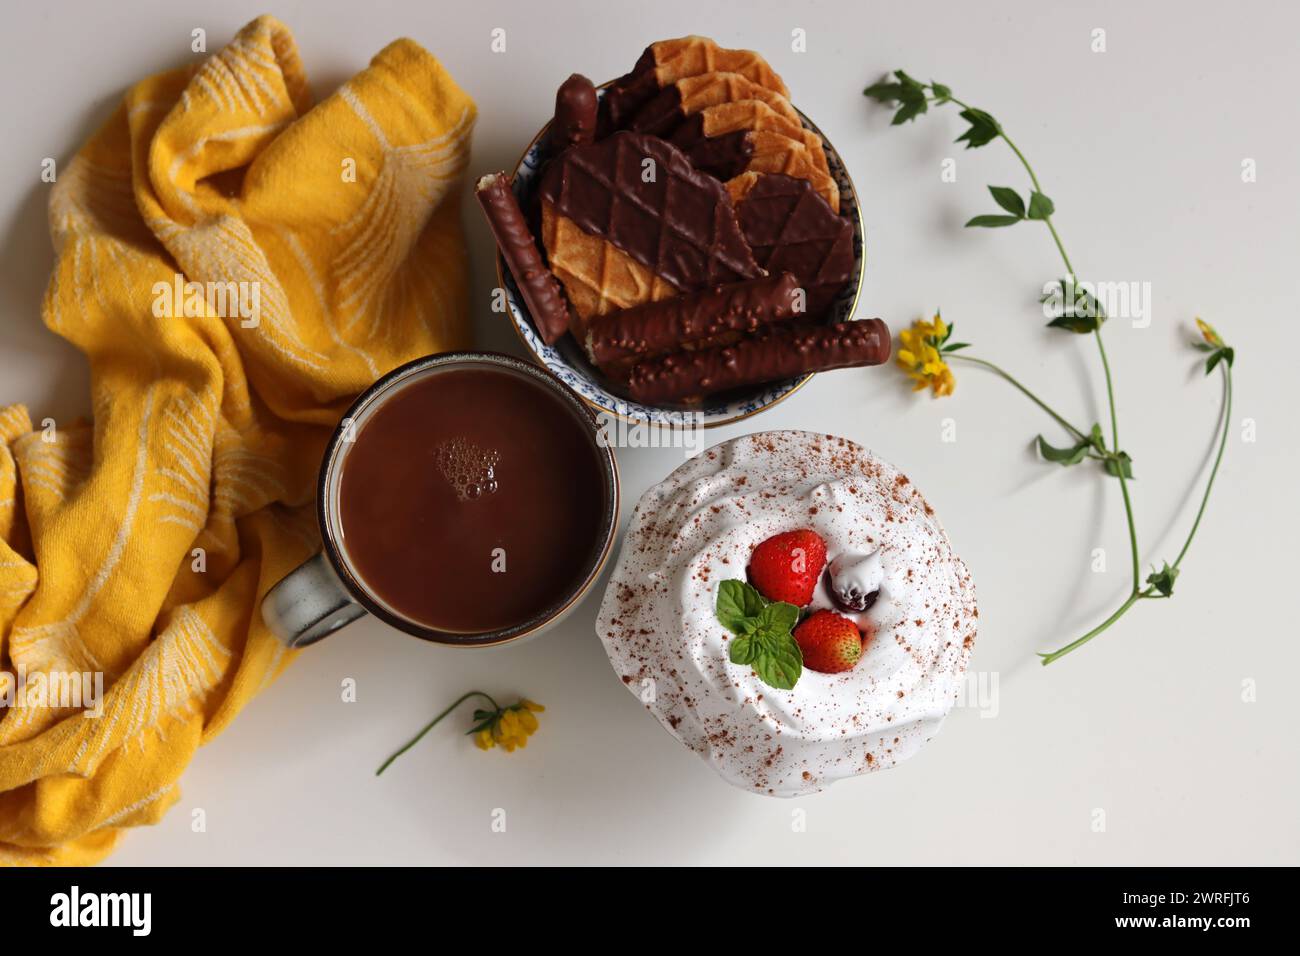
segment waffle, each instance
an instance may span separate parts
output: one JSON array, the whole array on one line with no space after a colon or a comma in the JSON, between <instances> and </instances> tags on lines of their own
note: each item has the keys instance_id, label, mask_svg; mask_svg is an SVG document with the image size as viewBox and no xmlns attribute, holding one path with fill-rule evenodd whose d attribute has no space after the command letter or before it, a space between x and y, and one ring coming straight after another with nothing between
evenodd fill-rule
<instances>
[{"instance_id":1,"label":"waffle","mask_svg":"<svg viewBox=\"0 0 1300 956\"><path fill-rule=\"evenodd\" d=\"M626 129L638 111L661 91L684 78L719 72L736 73L755 84L788 99L788 91L783 81L758 53L747 50L733 50L720 47L712 39L696 36L655 42L645 49L632 71L614 82L602 102L603 130Z\"/></svg>"},{"instance_id":2,"label":"waffle","mask_svg":"<svg viewBox=\"0 0 1300 956\"><path fill-rule=\"evenodd\" d=\"M787 98L736 73L714 72L680 79L662 90L641 108L630 120L628 128L658 135L668 138L685 119L708 108L732 102L752 100L761 102L795 126L801 126L800 116Z\"/></svg>"},{"instance_id":3,"label":"waffle","mask_svg":"<svg viewBox=\"0 0 1300 956\"><path fill-rule=\"evenodd\" d=\"M689 154L692 147L703 138L718 138L729 134L753 131L769 131L803 143L817 170L829 176L829 166L821 138L798 122L791 120L761 100L751 99L725 102L703 108L689 116L675 128L668 140Z\"/></svg>"},{"instance_id":4,"label":"waffle","mask_svg":"<svg viewBox=\"0 0 1300 956\"><path fill-rule=\"evenodd\" d=\"M758 130L747 135L753 151L744 171L760 173L777 173L798 179L807 180L836 214L839 210L839 189L833 178L818 167L811 153L803 143L767 130Z\"/></svg>"},{"instance_id":5,"label":"waffle","mask_svg":"<svg viewBox=\"0 0 1300 956\"><path fill-rule=\"evenodd\" d=\"M543 239L553 268L559 265L567 292L570 279L577 286L575 307L589 315L606 311L601 305L614 296L631 305L654 300L656 284L647 277L660 279L680 292L694 291L710 285L756 277L763 274L744 239L724 185L694 167L680 151L660 139L640 133L622 132L589 145L571 147L551 163L541 181L540 196L552 227L543 227ZM608 245L646 269L645 273L627 268L622 259L577 238L575 231ZM607 287L610 274L631 276L615 289Z\"/></svg>"},{"instance_id":6,"label":"waffle","mask_svg":"<svg viewBox=\"0 0 1300 956\"><path fill-rule=\"evenodd\" d=\"M851 277L855 261L853 245L854 229L850 221L834 212L808 181L783 175L747 172L728 183L728 191L736 205L743 233L760 265L770 273L786 271L796 276L807 293L807 314L814 317L822 314Z\"/></svg>"},{"instance_id":7,"label":"waffle","mask_svg":"<svg viewBox=\"0 0 1300 956\"><path fill-rule=\"evenodd\" d=\"M608 241L585 232L571 220L557 212L553 204L543 201L542 206L542 240L547 250L551 270L560 281L576 316L570 329L580 341L584 340L592 319L612 311L676 296L678 289Z\"/></svg>"}]
</instances>

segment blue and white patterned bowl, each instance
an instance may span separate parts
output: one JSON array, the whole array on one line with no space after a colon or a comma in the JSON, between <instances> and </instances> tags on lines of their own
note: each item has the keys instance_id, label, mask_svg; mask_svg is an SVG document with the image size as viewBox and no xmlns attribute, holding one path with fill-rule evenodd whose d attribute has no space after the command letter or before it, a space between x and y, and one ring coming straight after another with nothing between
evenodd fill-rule
<instances>
[{"instance_id":1,"label":"blue and white patterned bowl","mask_svg":"<svg viewBox=\"0 0 1300 956\"><path fill-rule=\"evenodd\" d=\"M597 410L631 422L673 426L718 426L748 418L786 399L812 378L812 374L705 398L702 404L686 406L652 406L631 401L610 389L608 380L591 364L572 336L565 336L553 346L546 345L538 333L517 286L498 251L497 260L497 282L506 292L506 299L517 333L536 361L547 368ZM838 152L815 124L799 111L804 126L822 138L830 171L840 190L840 214L849 218L854 228L854 271L844 289L837 295L827 313L829 322L843 321L852 317L860 295L864 266L864 230L855 187ZM513 173L512 186L521 207L528 210L532 204L547 157L545 150L549 122L530 142ZM598 92L603 96L606 83Z\"/></svg>"}]
</instances>

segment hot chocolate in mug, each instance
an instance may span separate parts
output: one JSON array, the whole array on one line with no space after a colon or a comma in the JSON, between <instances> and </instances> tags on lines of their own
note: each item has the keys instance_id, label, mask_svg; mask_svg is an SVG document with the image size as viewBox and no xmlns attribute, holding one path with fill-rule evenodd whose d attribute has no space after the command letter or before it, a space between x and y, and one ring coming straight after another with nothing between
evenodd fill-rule
<instances>
[{"instance_id":1,"label":"hot chocolate in mug","mask_svg":"<svg viewBox=\"0 0 1300 956\"><path fill-rule=\"evenodd\" d=\"M326 448L316 498L324 550L273 586L261 603L262 618L279 640L293 648L316 642L368 612L414 636L444 645L481 647L507 643L540 632L571 611L599 574L614 543L619 505L619 477L612 449L602 440L593 414L577 395L545 369L500 353L456 352L420 358L385 375L360 396L344 416Z\"/></svg>"}]
</instances>

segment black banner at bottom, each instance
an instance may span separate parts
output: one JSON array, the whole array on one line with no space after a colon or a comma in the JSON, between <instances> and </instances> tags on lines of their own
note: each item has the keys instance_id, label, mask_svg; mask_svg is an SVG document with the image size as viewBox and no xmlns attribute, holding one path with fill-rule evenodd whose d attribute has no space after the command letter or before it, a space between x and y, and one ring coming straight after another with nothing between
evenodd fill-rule
<instances>
[{"instance_id":1,"label":"black banner at bottom","mask_svg":"<svg viewBox=\"0 0 1300 956\"><path fill-rule=\"evenodd\" d=\"M708 924L734 936L737 917L763 936L762 914L782 898L785 919L922 927L927 938L968 938L973 927L996 925L1000 931L1048 931L1070 940L1106 935L1186 940L1194 935L1227 943L1255 929L1283 930L1288 922L1281 914L1295 874L1288 869L906 869L803 872L786 867L763 871L626 874L614 878L579 869L553 880L524 869L160 869L0 870L0 896L6 929L24 942L35 936L117 939L128 943L150 939L219 941L246 938L251 931L262 942L281 936L297 943L338 940L363 928L368 940L392 933L396 938L461 919L498 930L516 927L534 938L587 936L593 927L606 924L635 935L671 925L673 905L693 927ZM711 909L715 919L699 919Z\"/></svg>"}]
</instances>

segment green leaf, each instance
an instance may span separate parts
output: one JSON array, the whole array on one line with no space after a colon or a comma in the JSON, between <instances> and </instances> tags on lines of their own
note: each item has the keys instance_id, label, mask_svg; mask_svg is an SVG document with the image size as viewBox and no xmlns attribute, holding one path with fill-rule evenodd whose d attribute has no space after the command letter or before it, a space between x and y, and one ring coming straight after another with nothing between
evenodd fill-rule
<instances>
[{"instance_id":1,"label":"green leaf","mask_svg":"<svg viewBox=\"0 0 1300 956\"><path fill-rule=\"evenodd\" d=\"M949 345L945 345L941 351L945 353L950 353L969 347L971 343L959 342Z\"/></svg>"},{"instance_id":2,"label":"green leaf","mask_svg":"<svg viewBox=\"0 0 1300 956\"><path fill-rule=\"evenodd\" d=\"M1125 479L1133 479L1132 460L1126 452L1120 451L1116 457L1109 457L1104 460L1103 465L1107 473L1113 477L1119 477L1121 473Z\"/></svg>"},{"instance_id":3,"label":"green leaf","mask_svg":"<svg viewBox=\"0 0 1300 956\"><path fill-rule=\"evenodd\" d=\"M1012 215L981 215L974 217L965 224L966 227L974 227L995 228L1013 225L1021 221L1020 217Z\"/></svg>"},{"instance_id":4,"label":"green leaf","mask_svg":"<svg viewBox=\"0 0 1300 956\"><path fill-rule=\"evenodd\" d=\"M924 96L925 86L901 69L894 71L894 74L904 88L910 91L919 92Z\"/></svg>"},{"instance_id":5,"label":"green leaf","mask_svg":"<svg viewBox=\"0 0 1300 956\"><path fill-rule=\"evenodd\" d=\"M900 125L913 119L929 110L924 91L915 92L906 87L901 88L902 103L891 122L891 125Z\"/></svg>"},{"instance_id":6,"label":"green leaf","mask_svg":"<svg viewBox=\"0 0 1300 956\"><path fill-rule=\"evenodd\" d=\"M989 190L995 200L1000 207L1020 219L1025 218L1026 208L1023 200L1014 189L1008 187L988 186Z\"/></svg>"},{"instance_id":7,"label":"green leaf","mask_svg":"<svg viewBox=\"0 0 1300 956\"><path fill-rule=\"evenodd\" d=\"M1103 453L1107 451L1103 433L1100 424L1094 423L1091 428L1089 434L1089 441L1096 450Z\"/></svg>"},{"instance_id":8,"label":"green leaf","mask_svg":"<svg viewBox=\"0 0 1300 956\"><path fill-rule=\"evenodd\" d=\"M1234 350L1230 347L1224 347L1214 350L1207 360L1205 367L1207 375L1211 373L1221 362L1226 361L1227 365L1231 368L1234 357Z\"/></svg>"},{"instance_id":9,"label":"green leaf","mask_svg":"<svg viewBox=\"0 0 1300 956\"><path fill-rule=\"evenodd\" d=\"M1151 585L1164 597L1170 597L1173 591L1174 583L1179 573L1178 569L1171 566L1165 561L1161 570L1154 572L1147 577L1147 583Z\"/></svg>"},{"instance_id":10,"label":"green leaf","mask_svg":"<svg viewBox=\"0 0 1300 956\"><path fill-rule=\"evenodd\" d=\"M784 690L792 689L801 675L803 663L801 650L791 634L787 633L783 635L771 636L763 642L761 648L751 664L761 680L774 688Z\"/></svg>"},{"instance_id":11,"label":"green leaf","mask_svg":"<svg viewBox=\"0 0 1300 956\"><path fill-rule=\"evenodd\" d=\"M719 621L726 629L739 636L743 636L751 632L758 623L759 616L768 603L750 584L740 580L730 579L720 582L715 609L715 613Z\"/></svg>"},{"instance_id":12,"label":"green leaf","mask_svg":"<svg viewBox=\"0 0 1300 956\"><path fill-rule=\"evenodd\" d=\"M774 602L764 607L759 615L758 629L765 631L770 631L776 633L790 633L798 622L799 614L799 608L791 603L783 602Z\"/></svg>"},{"instance_id":13,"label":"green leaf","mask_svg":"<svg viewBox=\"0 0 1300 956\"><path fill-rule=\"evenodd\" d=\"M970 124L970 128L958 138L955 142L966 142L966 149L982 147L1000 135L1001 129L997 121L988 113L979 109L969 108L962 111L960 116Z\"/></svg>"},{"instance_id":14,"label":"green leaf","mask_svg":"<svg viewBox=\"0 0 1300 956\"><path fill-rule=\"evenodd\" d=\"M802 671L802 654L791 632L799 620L799 608L787 602L766 602L755 590L753 596L764 603L751 615L746 612L754 609L754 599L742 587L754 590L742 581L723 581L719 588L718 617L738 637L729 644L728 657L732 663L752 667L764 682L777 689L791 689Z\"/></svg>"},{"instance_id":15,"label":"green leaf","mask_svg":"<svg viewBox=\"0 0 1300 956\"><path fill-rule=\"evenodd\" d=\"M931 81L930 88L936 98L940 101L945 101L951 99L952 91L948 86Z\"/></svg>"},{"instance_id":16,"label":"green leaf","mask_svg":"<svg viewBox=\"0 0 1300 956\"><path fill-rule=\"evenodd\" d=\"M1050 327L1062 329L1079 334L1086 334L1095 331L1101 324L1100 318L1096 316L1083 315L1068 313L1055 318L1047 324Z\"/></svg>"},{"instance_id":17,"label":"green leaf","mask_svg":"<svg viewBox=\"0 0 1300 956\"><path fill-rule=\"evenodd\" d=\"M927 100L925 86L901 70L894 72L897 82L885 80L867 87L863 94L886 105L895 105L899 107L892 121L892 125L900 125L927 111Z\"/></svg>"},{"instance_id":18,"label":"green leaf","mask_svg":"<svg viewBox=\"0 0 1300 956\"><path fill-rule=\"evenodd\" d=\"M1031 192L1031 196L1028 211L1028 218L1032 220L1043 220L1051 216L1055 211L1054 203L1045 195L1035 190Z\"/></svg>"},{"instance_id":19,"label":"green leaf","mask_svg":"<svg viewBox=\"0 0 1300 956\"><path fill-rule=\"evenodd\" d=\"M753 636L741 636L731 642L729 650L729 660L739 665L751 665L759 653L758 641Z\"/></svg>"},{"instance_id":20,"label":"green leaf","mask_svg":"<svg viewBox=\"0 0 1300 956\"><path fill-rule=\"evenodd\" d=\"M1193 348L1203 352L1212 352L1217 350L1217 347L1203 341L1196 341L1192 343Z\"/></svg>"},{"instance_id":21,"label":"green leaf","mask_svg":"<svg viewBox=\"0 0 1300 956\"><path fill-rule=\"evenodd\" d=\"M1086 441L1069 448L1059 448L1051 445L1040 434L1037 438L1038 451L1045 460L1067 466L1075 465L1083 460L1090 446Z\"/></svg>"},{"instance_id":22,"label":"green leaf","mask_svg":"<svg viewBox=\"0 0 1300 956\"><path fill-rule=\"evenodd\" d=\"M864 89L864 95L886 105L893 105L900 101L902 88L901 84L885 80L872 85Z\"/></svg>"},{"instance_id":23,"label":"green leaf","mask_svg":"<svg viewBox=\"0 0 1300 956\"><path fill-rule=\"evenodd\" d=\"M473 735L491 726L495 718L495 714L493 716L475 725L468 730L465 735Z\"/></svg>"}]
</instances>

